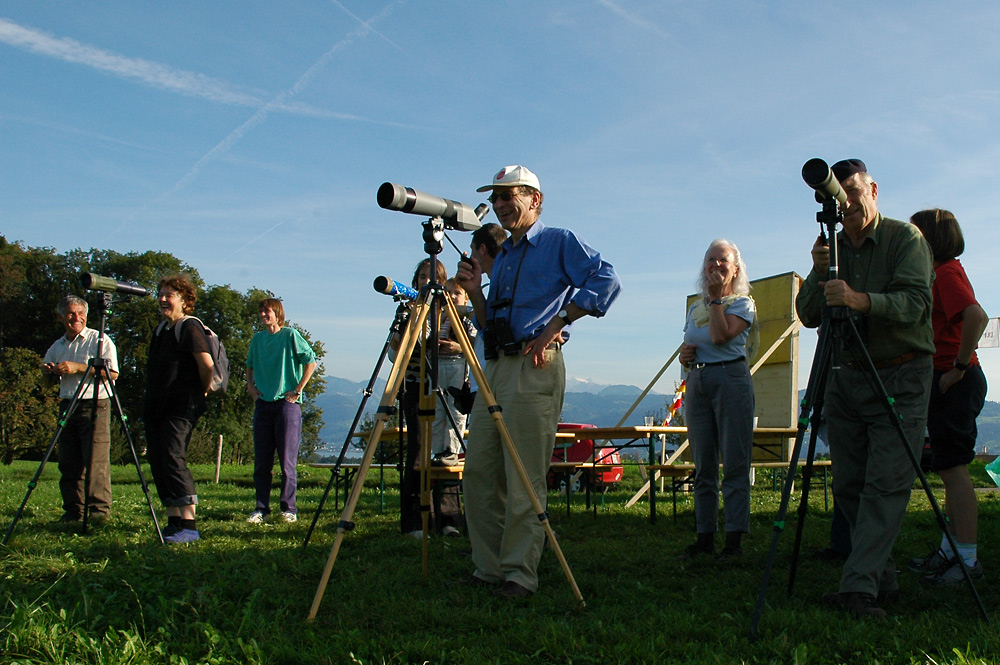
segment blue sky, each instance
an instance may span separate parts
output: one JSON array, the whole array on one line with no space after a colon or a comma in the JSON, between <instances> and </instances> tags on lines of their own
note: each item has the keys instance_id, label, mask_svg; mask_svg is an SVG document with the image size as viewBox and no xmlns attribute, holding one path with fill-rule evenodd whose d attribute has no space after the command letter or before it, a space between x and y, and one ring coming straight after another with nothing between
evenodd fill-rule
<instances>
[{"instance_id":1,"label":"blue sky","mask_svg":"<svg viewBox=\"0 0 1000 665\"><path fill-rule=\"evenodd\" d=\"M472 205L485 199L474 191L505 164L523 163L538 174L545 196L544 222L574 229L617 267L625 289L606 319L581 321L566 354L570 377L644 386L681 342L685 295L692 292L701 256L712 238L726 237L741 246L751 278L809 269L817 206L799 174L806 159L860 157L878 182L882 213L903 219L923 207L948 207L961 221L969 246L962 260L987 312L1000 315L1000 296L991 288L997 243L1000 85L998 81L1000 4L972 2L948 9L939 2L880 3L551 1L463 2L456 1L46 2L8 0L0 15L0 233L33 246L169 251L197 268L207 283L270 289L283 298L288 316L326 344L328 374L367 380L386 335L395 305L370 285L382 273L406 282L422 253L420 217L379 209L375 195L381 182L391 181ZM981 352L988 376L1000 386L1000 350ZM812 358L814 333L802 333L803 378ZM441 256L452 273L458 254L448 246ZM668 393L678 372L669 371L657 388ZM450 232L451 240L465 249L469 234Z\"/></svg>"}]
</instances>

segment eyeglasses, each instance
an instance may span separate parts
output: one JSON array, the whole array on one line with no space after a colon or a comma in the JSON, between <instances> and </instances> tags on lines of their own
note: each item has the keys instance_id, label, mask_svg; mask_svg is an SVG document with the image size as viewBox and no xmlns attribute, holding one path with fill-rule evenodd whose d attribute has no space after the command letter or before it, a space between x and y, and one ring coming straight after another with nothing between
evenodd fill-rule
<instances>
[{"instance_id":1,"label":"eyeglasses","mask_svg":"<svg viewBox=\"0 0 1000 665\"><path fill-rule=\"evenodd\" d=\"M519 192L512 190L499 191L494 190L488 199L491 204L496 203L499 199L506 202L511 200L515 197L519 195Z\"/></svg>"}]
</instances>

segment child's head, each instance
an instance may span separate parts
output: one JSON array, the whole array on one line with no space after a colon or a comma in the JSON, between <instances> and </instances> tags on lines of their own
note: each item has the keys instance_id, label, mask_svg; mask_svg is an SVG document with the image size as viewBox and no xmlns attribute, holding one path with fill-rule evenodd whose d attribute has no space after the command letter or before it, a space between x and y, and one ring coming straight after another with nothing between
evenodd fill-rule
<instances>
[{"instance_id":1,"label":"child's head","mask_svg":"<svg viewBox=\"0 0 1000 665\"><path fill-rule=\"evenodd\" d=\"M454 278L451 278L446 281L445 286L446 291L452 298L455 304L459 306L465 305L467 302L467 295L464 289L458 284Z\"/></svg>"}]
</instances>

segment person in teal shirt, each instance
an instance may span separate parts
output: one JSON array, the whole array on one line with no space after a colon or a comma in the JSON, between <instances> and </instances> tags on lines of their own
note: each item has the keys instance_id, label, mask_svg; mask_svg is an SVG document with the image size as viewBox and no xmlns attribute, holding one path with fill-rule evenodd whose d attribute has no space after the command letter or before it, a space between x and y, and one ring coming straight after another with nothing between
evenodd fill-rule
<instances>
[{"instance_id":1,"label":"person in teal shirt","mask_svg":"<svg viewBox=\"0 0 1000 665\"><path fill-rule=\"evenodd\" d=\"M317 366L316 354L300 333L293 328L285 326L283 304L278 298L265 298L260 305L260 318L264 329L252 337L246 363L248 390L255 401L253 428L254 434L254 481L257 505L246 521L255 524L262 524L270 513L270 494L275 456L277 452L281 469L280 498L280 517L287 522L295 522L297 518L296 498L298 453L301 439L301 411L302 393Z\"/></svg>"}]
</instances>

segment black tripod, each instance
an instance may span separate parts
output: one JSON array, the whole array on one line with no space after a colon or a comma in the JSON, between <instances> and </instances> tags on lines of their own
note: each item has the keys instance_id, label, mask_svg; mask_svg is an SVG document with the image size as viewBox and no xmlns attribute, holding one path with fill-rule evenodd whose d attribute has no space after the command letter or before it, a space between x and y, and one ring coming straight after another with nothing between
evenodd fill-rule
<instances>
[{"instance_id":1,"label":"black tripod","mask_svg":"<svg viewBox=\"0 0 1000 665\"><path fill-rule=\"evenodd\" d=\"M424 224L425 250L430 258L430 283L421 289L401 341L399 351L377 412L375 424L369 436L360 467L337 528L337 534L325 567L307 619L311 621L316 615L345 534L354 528L354 523L350 521L360 496L366 476L386 422L394 411L393 402L403 380L406 368L430 317L430 338L427 345L430 350L430 365L436 365L438 330L437 319L442 306L456 334L464 356L479 385L478 399L483 399L496 426L506 451L531 501L534 510L562 567L576 598L582 607L585 603L549 522L546 511L538 497L516 450L498 404L487 382L455 305L436 281L436 255L442 251L443 225L441 218L433 218ZM436 381L432 371L431 381L424 381L423 375L428 363L423 362L421 374L420 420L421 432L421 507L423 522L423 573L427 575L428 542L426 537L429 517L430 476L428 472L430 460L430 432L434 417L434 405Z\"/></svg>"},{"instance_id":2,"label":"black tripod","mask_svg":"<svg viewBox=\"0 0 1000 665\"><path fill-rule=\"evenodd\" d=\"M98 302L100 317L98 332L97 356L90 359L66 411L61 415L56 432L47 447L37 471L28 484L28 489L1 543L5 546L13 532L55 446L79 405L87 385L92 384L93 401L90 417L91 444L85 450L84 503L81 532L86 534L88 526L93 440L95 434L99 399L102 385L110 397L114 413L117 417L128 444L159 540L163 543L162 534L131 435L115 387L105 360L100 354L104 344L106 319L112 300L112 293L100 292Z\"/></svg>"},{"instance_id":3,"label":"black tripod","mask_svg":"<svg viewBox=\"0 0 1000 665\"><path fill-rule=\"evenodd\" d=\"M405 304L401 304L397 309L394 319L390 325L389 332L369 380L363 392L362 399L334 466L331 470L331 474L303 543L303 548L307 547L332 487L339 477L346 454L364 412L366 404L373 393L373 389L385 360L389 352L393 338L402 333L406 326L409 316L409 310ZM440 386L436 386L435 393L444 406L452 428L461 440L462 433L453 417L451 410L447 407L446 400L443 390ZM395 300L407 300L405 295L396 295ZM402 434L402 423L400 423L400 434ZM400 460L402 465L403 456L401 453Z\"/></svg>"},{"instance_id":4,"label":"black tripod","mask_svg":"<svg viewBox=\"0 0 1000 665\"><path fill-rule=\"evenodd\" d=\"M861 367L869 387L879 396L887 417L895 429L934 512L938 523L955 553L959 550L948 528L947 518L940 509L916 456L908 443L901 419L877 372L847 307L824 307L818 343L805 394L801 403L798 427L778 512L774 524L773 536L749 635L752 642L755 638L769 580L777 550L778 541L784 529L788 506L805 431L812 424L807 458L802 473L802 496L798 510L798 520L788 584L788 594L792 593L805 520L808 510L808 496L813 470L813 461L817 436L822 414L824 393L830 371L839 371L841 349L847 349ZM829 281L839 278L836 226L844 219L836 198L832 193L827 199L817 196L823 204L823 210L816 215L828 235L830 251ZM962 557L958 558L964 577L985 621L990 621ZM805 167L802 174L809 183Z\"/></svg>"}]
</instances>

